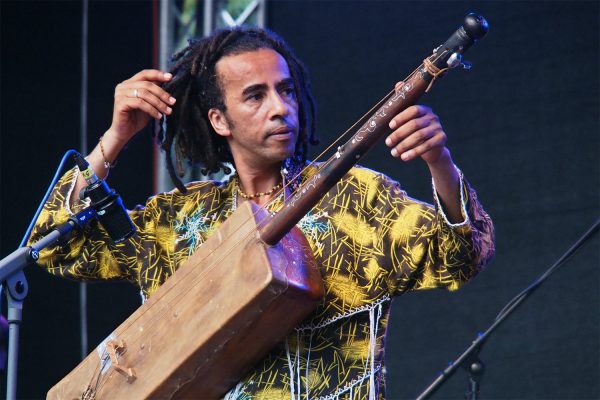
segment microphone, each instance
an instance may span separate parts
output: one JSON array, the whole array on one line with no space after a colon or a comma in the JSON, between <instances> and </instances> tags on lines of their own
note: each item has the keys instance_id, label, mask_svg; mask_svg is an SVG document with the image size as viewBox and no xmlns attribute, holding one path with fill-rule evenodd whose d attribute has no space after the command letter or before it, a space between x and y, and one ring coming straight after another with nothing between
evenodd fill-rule
<instances>
[{"instance_id":1,"label":"microphone","mask_svg":"<svg viewBox=\"0 0 600 400\"><path fill-rule=\"evenodd\" d=\"M88 186L82 190L81 196L90 198L91 202L91 206L95 212L100 223L104 228L112 240L116 243L122 242L135 234L136 229L125 208L119 195L109 188L103 180L99 179L87 161L83 158L81 154L77 153L73 156L77 166L88 184Z\"/></svg>"}]
</instances>

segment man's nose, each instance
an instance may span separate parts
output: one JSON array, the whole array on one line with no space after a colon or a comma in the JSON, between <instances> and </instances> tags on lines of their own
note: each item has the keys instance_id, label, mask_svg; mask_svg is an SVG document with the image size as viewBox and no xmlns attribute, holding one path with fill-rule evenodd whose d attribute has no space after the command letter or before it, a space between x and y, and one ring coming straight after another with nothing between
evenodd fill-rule
<instances>
[{"instance_id":1,"label":"man's nose","mask_svg":"<svg viewBox=\"0 0 600 400\"><path fill-rule=\"evenodd\" d=\"M290 110L290 104L286 100L281 94L277 92L273 92L271 96L271 118L284 117L288 115Z\"/></svg>"}]
</instances>

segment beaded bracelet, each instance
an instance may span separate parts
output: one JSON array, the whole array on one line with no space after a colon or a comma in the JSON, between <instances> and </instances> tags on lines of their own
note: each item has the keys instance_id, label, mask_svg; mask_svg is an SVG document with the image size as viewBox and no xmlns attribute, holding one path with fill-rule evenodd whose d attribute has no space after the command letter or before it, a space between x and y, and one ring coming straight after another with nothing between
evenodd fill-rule
<instances>
[{"instance_id":1,"label":"beaded bracelet","mask_svg":"<svg viewBox=\"0 0 600 400\"><path fill-rule=\"evenodd\" d=\"M105 154L103 145L102 140L103 136L104 135L100 136L99 141L101 153L104 161L104 166L106 169L110 169L115 167L117 164L116 160L112 163L108 161L107 160Z\"/></svg>"}]
</instances>

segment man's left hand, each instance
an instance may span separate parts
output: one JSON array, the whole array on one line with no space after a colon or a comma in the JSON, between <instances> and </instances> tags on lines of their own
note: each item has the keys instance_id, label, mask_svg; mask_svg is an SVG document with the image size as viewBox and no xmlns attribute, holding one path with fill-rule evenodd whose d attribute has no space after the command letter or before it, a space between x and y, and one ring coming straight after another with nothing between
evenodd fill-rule
<instances>
[{"instance_id":1,"label":"man's left hand","mask_svg":"<svg viewBox=\"0 0 600 400\"><path fill-rule=\"evenodd\" d=\"M409 107L394 117L389 124L389 127L394 130L385 140L386 145L391 148L391 154L395 157L399 157L405 161L412 160L420 156L428 165L432 165L436 163L444 153L447 137L442 127L438 117L429 107L419 105Z\"/></svg>"}]
</instances>

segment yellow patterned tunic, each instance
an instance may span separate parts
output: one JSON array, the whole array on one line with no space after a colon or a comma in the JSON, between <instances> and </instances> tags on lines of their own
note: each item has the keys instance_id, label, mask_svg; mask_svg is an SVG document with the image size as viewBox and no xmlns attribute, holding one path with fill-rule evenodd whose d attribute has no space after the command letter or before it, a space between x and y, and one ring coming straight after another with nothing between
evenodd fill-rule
<instances>
[{"instance_id":1,"label":"yellow patterned tunic","mask_svg":"<svg viewBox=\"0 0 600 400\"><path fill-rule=\"evenodd\" d=\"M440 206L435 207L408 197L398 184L384 175L356 166L297 224L310 243L323 278L326 296L314 313L291 333L283 343L272 351L237 385L226 395L226 399L385 399L384 343L391 298L407 291L443 287L454 290L474 276L492 257L494 250L493 225L466 183L461 184L464 222L452 225L446 219ZM138 230L137 236L119 244L112 244L103 231L87 229L85 235L73 239L66 245L43 251L39 262L52 274L78 280L126 279L138 286L145 297L150 296L177 268L235 209L236 189L232 181L224 182L195 182L187 185L188 193L183 195L177 190L150 198L144 207L137 207L129 213ZM57 184L38 221L32 239L67 219L70 213L78 211L81 205L68 206L67 202L77 175L71 170ZM315 167L309 167L307 174L315 173ZM434 189L434 202L439 203Z\"/></svg>"}]
</instances>

